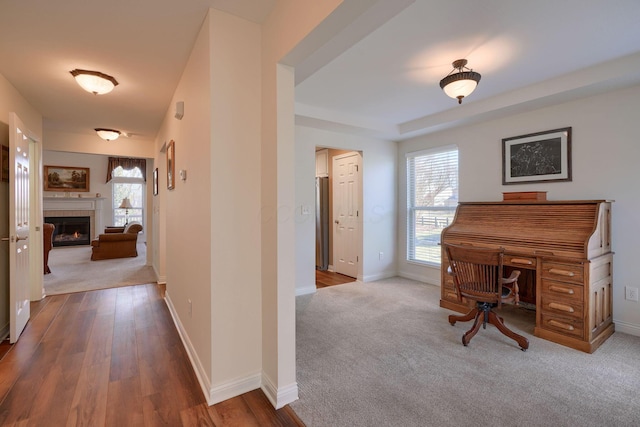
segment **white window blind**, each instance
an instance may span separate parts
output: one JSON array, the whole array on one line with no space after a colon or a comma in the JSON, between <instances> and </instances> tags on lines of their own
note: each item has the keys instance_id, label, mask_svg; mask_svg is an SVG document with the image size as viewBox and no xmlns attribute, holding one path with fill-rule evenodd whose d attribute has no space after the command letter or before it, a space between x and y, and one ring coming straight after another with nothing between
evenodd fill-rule
<instances>
[{"instance_id":1,"label":"white window blind","mask_svg":"<svg viewBox=\"0 0 640 427\"><path fill-rule=\"evenodd\" d=\"M450 224L453 219L458 202L458 149L454 147L447 147L438 149L407 154L407 216L407 260L439 265L441 260L440 235L443 229Z\"/></svg>"}]
</instances>

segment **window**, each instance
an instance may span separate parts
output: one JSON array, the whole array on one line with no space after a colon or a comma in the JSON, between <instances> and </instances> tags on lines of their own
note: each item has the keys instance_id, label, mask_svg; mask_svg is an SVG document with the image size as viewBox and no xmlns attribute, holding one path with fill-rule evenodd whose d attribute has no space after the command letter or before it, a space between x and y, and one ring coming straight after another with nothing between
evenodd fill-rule
<instances>
[{"instance_id":1,"label":"window","mask_svg":"<svg viewBox=\"0 0 640 427\"><path fill-rule=\"evenodd\" d=\"M137 221L144 226L145 182L142 173L138 167L130 170L124 170L120 165L112 171L112 199L113 225L118 226L124 226L126 222ZM124 198L128 198L133 208L127 210L119 208Z\"/></svg>"},{"instance_id":2,"label":"window","mask_svg":"<svg viewBox=\"0 0 640 427\"><path fill-rule=\"evenodd\" d=\"M445 147L435 150L431 150L412 153L407 154L407 225L407 260L437 265L441 264L440 236L443 228L449 225L453 219L458 202L458 151L456 147Z\"/></svg>"}]
</instances>

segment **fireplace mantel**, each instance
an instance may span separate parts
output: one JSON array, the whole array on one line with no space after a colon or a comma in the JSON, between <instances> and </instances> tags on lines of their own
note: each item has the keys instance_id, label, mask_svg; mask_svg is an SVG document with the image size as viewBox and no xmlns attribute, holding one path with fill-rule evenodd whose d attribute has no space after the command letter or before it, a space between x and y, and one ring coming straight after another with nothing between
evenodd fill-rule
<instances>
[{"instance_id":1,"label":"fireplace mantel","mask_svg":"<svg viewBox=\"0 0 640 427\"><path fill-rule=\"evenodd\" d=\"M85 215L88 211L91 218L91 235L94 239L104 228L104 223L102 217L103 202L106 198L84 197L43 197L43 212L45 217L50 216L80 216Z\"/></svg>"}]
</instances>

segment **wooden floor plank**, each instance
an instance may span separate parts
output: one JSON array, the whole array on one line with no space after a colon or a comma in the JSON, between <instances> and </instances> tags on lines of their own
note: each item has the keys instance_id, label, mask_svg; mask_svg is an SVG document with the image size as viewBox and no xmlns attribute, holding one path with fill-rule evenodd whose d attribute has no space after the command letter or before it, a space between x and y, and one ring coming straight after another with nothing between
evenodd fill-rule
<instances>
[{"instance_id":1,"label":"wooden floor plank","mask_svg":"<svg viewBox=\"0 0 640 427\"><path fill-rule=\"evenodd\" d=\"M330 271L316 270L316 287L317 289L325 287L333 286L342 284L355 282L357 280L355 278Z\"/></svg>"},{"instance_id":2,"label":"wooden floor plank","mask_svg":"<svg viewBox=\"0 0 640 427\"><path fill-rule=\"evenodd\" d=\"M143 426L304 426L289 407L276 411L260 389L209 407L164 300L164 286L142 285L138 287L122 288L48 297L39 304L20 339L0 361L0 425L5 426Z\"/></svg>"},{"instance_id":3,"label":"wooden floor plank","mask_svg":"<svg viewBox=\"0 0 640 427\"><path fill-rule=\"evenodd\" d=\"M80 373L78 381L72 401L66 425L69 427L76 426L85 426L87 427L104 425L106 418L106 409L108 397L109 373L110 361L106 360L101 364L84 364Z\"/></svg>"}]
</instances>

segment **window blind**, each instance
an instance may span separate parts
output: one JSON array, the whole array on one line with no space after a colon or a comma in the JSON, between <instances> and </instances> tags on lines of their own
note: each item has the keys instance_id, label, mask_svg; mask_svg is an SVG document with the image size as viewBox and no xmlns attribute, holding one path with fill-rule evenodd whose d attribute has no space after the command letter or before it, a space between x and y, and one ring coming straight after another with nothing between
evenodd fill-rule
<instances>
[{"instance_id":1,"label":"window blind","mask_svg":"<svg viewBox=\"0 0 640 427\"><path fill-rule=\"evenodd\" d=\"M441 261L440 236L442 229L449 225L453 219L458 202L458 147L444 147L439 149L416 152L407 154L407 260L431 264L440 265Z\"/></svg>"}]
</instances>

